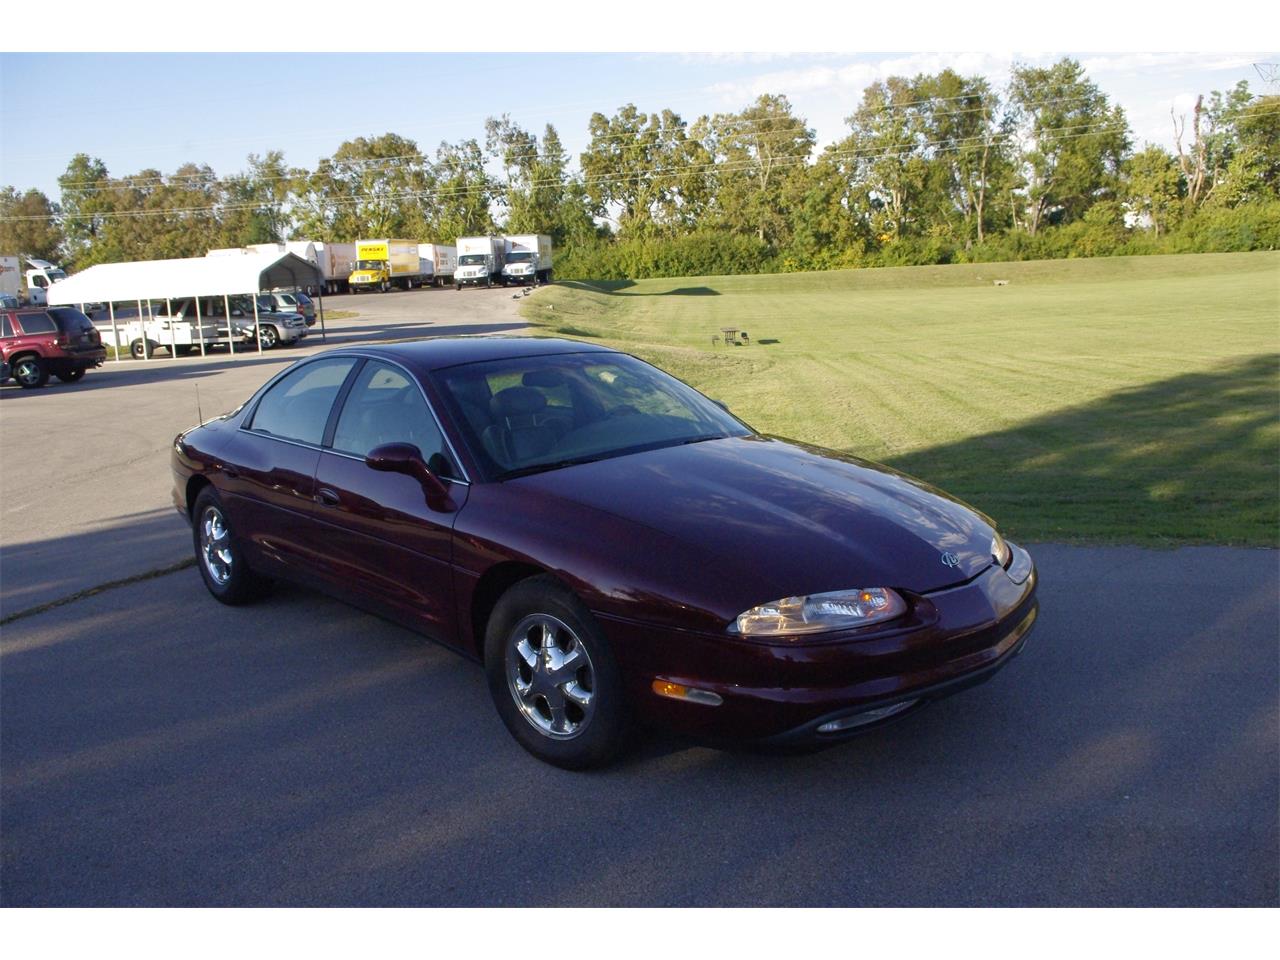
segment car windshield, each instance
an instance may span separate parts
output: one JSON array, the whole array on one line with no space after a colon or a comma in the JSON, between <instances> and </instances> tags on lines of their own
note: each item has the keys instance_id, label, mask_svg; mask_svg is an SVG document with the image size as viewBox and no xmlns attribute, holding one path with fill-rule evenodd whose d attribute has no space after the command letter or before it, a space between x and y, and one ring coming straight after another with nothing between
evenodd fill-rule
<instances>
[{"instance_id":1,"label":"car windshield","mask_svg":"<svg viewBox=\"0 0 1280 960\"><path fill-rule=\"evenodd\" d=\"M508 263L525 262L531 261L534 255L532 252L513 252L507 255L506 259Z\"/></svg>"},{"instance_id":2,"label":"car windshield","mask_svg":"<svg viewBox=\"0 0 1280 960\"><path fill-rule=\"evenodd\" d=\"M461 265L473 265L486 263L487 257L483 254L466 254L459 257L458 262Z\"/></svg>"},{"instance_id":3,"label":"car windshield","mask_svg":"<svg viewBox=\"0 0 1280 960\"><path fill-rule=\"evenodd\" d=\"M644 362L620 353L588 353L519 358L461 365L433 374L439 389L466 442L490 478L497 480L669 446L750 434L751 430L697 391Z\"/></svg>"},{"instance_id":4,"label":"car windshield","mask_svg":"<svg viewBox=\"0 0 1280 960\"><path fill-rule=\"evenodd\" d=\"M356 270L364 270L377 271L383 269L385 262L377 260L358 260L356 263Z\"/></svg>"}]
</instances>

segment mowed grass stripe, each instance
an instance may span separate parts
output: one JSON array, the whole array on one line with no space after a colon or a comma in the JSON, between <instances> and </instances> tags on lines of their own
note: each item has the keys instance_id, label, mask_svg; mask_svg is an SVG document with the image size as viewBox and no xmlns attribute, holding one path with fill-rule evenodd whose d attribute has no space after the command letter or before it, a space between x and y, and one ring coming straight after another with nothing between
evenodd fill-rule
<instances>
[{"instance_id":1,"label":"mowed grass stripe","mask_svg":"<svg viewBox=\"0 0 1280 960\"><path fill-rule=\"evenodd\" d=\"M885 269L768 276L683 278L608 285L610 289L559 283L522 306L544 334L591 338L645 357L717 398L762 430L879 459L954 492L1001 520L1003 528L1019 538L1164 543L1204 542L1278 545L1280 520L1280 253L1268 252ZM711 344L727 325L751 332L751 346Z\"/></svg>"}]
</instances>

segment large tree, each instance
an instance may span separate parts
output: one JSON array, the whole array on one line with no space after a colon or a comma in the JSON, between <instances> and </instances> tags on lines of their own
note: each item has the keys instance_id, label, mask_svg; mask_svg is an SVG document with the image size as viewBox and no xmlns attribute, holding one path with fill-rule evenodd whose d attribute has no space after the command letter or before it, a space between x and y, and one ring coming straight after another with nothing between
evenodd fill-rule
<instances>
[{"instance_id":1,"label":"large tree","mask_svg":"<svg viewBox=\"0 0 1280 960\"><path fill-rule=\"evenodd\" d=\"M294 180L299 231L308 237L329 241L350 240L359 237L415 237L423 234L433 182L430 167L415 142L392 133L372 138L361 137L342 143L332 156L321 159L315 171Z\"/></svg>"},{"instance_id":2,"label":"large tree","mask_svg":"<svg viewBox=\"0 0 1280 960\"><path fill-rule=\"evenodd\" d=\"M1047 222L1069 222L1080 218L1097 200L1115 197L1121 167L1130 147L1124 113L1086 75L1079 62L1066 57L1050 67L1017 66L1013 71L1009 95L1017 123L1022 183L1015 197L1017 222L1027 233L1035 235Z\"/></svg>"},{"instance_id":3,"label":"large tree","mask_svg":"<svg viewBox=\"0 0 1280 960\"><path fill-rule=\"evenodd\" d=\"M705 144L716 163L714 208L719 221L733 231L753 233L762 241L778 244L791 239L794 218L787 202L789 179L802 177L815 141L815 135L802 118L795 116L788 98L777 95L761 95L754 103L738 113L716 115L706 122Z\"/></svg>"},{"instance_id":4,"label":"large tree","mask_svg":"<svg viewBox=\"0 0 1280 960\"><path fill-rule=\"evenodd\" d=\"M584 183L595 214L616 219L621 235L644 234L664 228L668 231L696 224L707 202L707 187L711 158L704 145L689 136L685 122L670 110L652 114L641 113L633 104L626 104L611 118L595 112L588 122L592 140L579 159Z\"/></svg>"},{"instance_id":5,"label":"large tree","mask_svg":"<svg viewBox=\"0 0 1280 960\"><path fill-rule=\"evenodd\" d=\"M925 198L936 205L933 218L947 233L966 244L983 243L991 229L1006 225L1007 203L1003 203L1012 177L1009 136L1011 121L985 77L963 77L948 68L936 75L918 75L911 86L924 154L930 160L926 181Z\"/></svg>"},{"instance_id":6,"label":"large tree","mask_svg":"<svg viewBox=\"0 0 1280 960\"><path fill-rule=\"evenodd\" d=\"M32 188L20 194L13 186L0 187L0 250L7 254L17 254L55 261L60 257L59 251L63 238L57 218L58 209L43 192Z\"/></svg>"},{"instance_id":7,"label":"large tree","mask_svg":"<svg viewBox=\"0 0 1280 960\"><path fill-rule=\"evenodd\" d=\"M859 108L845 120L851 128L850 135L838 143L831 156L839 162L856 191L855 207L881 242L890 243L907 234L922 231L922 215L927 206L922 200L928 178L929 162L924 150L918 98L913 83L907 78L891 77L866 87Z\"/></svg>"},{"instance_id":8,"label":"large tree","mask_svg":"<svg viewBox=\"0 0 1280 960\"><path fill-rule=\"evenodd\" d=\"M1156 236L1167 231L1177 216L1182 203L1182 181L1177 163L1165 148L1155 145L1150 145L1129 159L1125 167L1124 193L1130 210L1144 220Z\"/></svg>"}]
</instances>

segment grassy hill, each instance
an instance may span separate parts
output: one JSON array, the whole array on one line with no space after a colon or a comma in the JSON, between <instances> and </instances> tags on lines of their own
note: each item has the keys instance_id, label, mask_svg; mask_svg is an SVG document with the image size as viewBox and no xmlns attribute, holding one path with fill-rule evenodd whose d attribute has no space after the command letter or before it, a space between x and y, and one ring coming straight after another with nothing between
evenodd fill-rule
<instances>
[{"instance_id":1,"label":"grassy hill","mask_svg":"<svg viewBox=\"0 0 1280 960\"><path fill-rule=\"evenodd\" d=\"M1026 540L1104 540L1143 543L1205 542L1278 545L1280 523L1280 253L1263 252L920 267L759 276L681 278L591 285L566 282L541 291L522 308L542 334L601 341L648 359L731 406L734 412L763 432L802 439L884 462L943 487L997 518L1006 532ZM750 333L750 346L713 344L712 337L729 325Z\"/></svg>"}]
</instances>

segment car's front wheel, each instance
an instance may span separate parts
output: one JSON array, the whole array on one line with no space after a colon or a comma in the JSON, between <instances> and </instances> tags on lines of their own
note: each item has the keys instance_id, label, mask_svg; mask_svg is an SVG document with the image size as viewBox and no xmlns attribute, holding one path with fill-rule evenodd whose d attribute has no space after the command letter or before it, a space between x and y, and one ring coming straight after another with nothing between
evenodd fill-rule
<instances>
[{"instance_id":1,"label":"car's front wheel","mask_svg":"<svg viewBox=\"0 0 1280 960\"><path fill-rule=\"evenodd\" d=\"M208 590L219 601L232 606L251 602L264 594L271 583L250 569L236 541L219 498L212 487L205 487L197 497L193 512L193 540L197 565Z\"/></svg>"},{"instance_id":2,"label":"car's front wheel","mask_svg":"<svg viewBox=\"0 0 1280 960\"><path fill-rule=\"evenodd\" d=\"M489 687L500 717L516 740L533 755L560 768L581 769L608 762L625 743L628 730L628 714L619 669L607 640L593 617L572 592L551 577L541 576L518 582L498 601L486 630L485 661Z\"/></svg>"},{"instance_id":3,"label":"car's front wheel","mask_svg":"<svg viewBox=\"0 0 1280 960\"><path fill-rule=\"evenodd\" d=\"M267 350L275 348L279 342L279 335L275 327L271 325L261 325L259 332L259 340L263 350Z\"/></svg>"}]
</instances>

